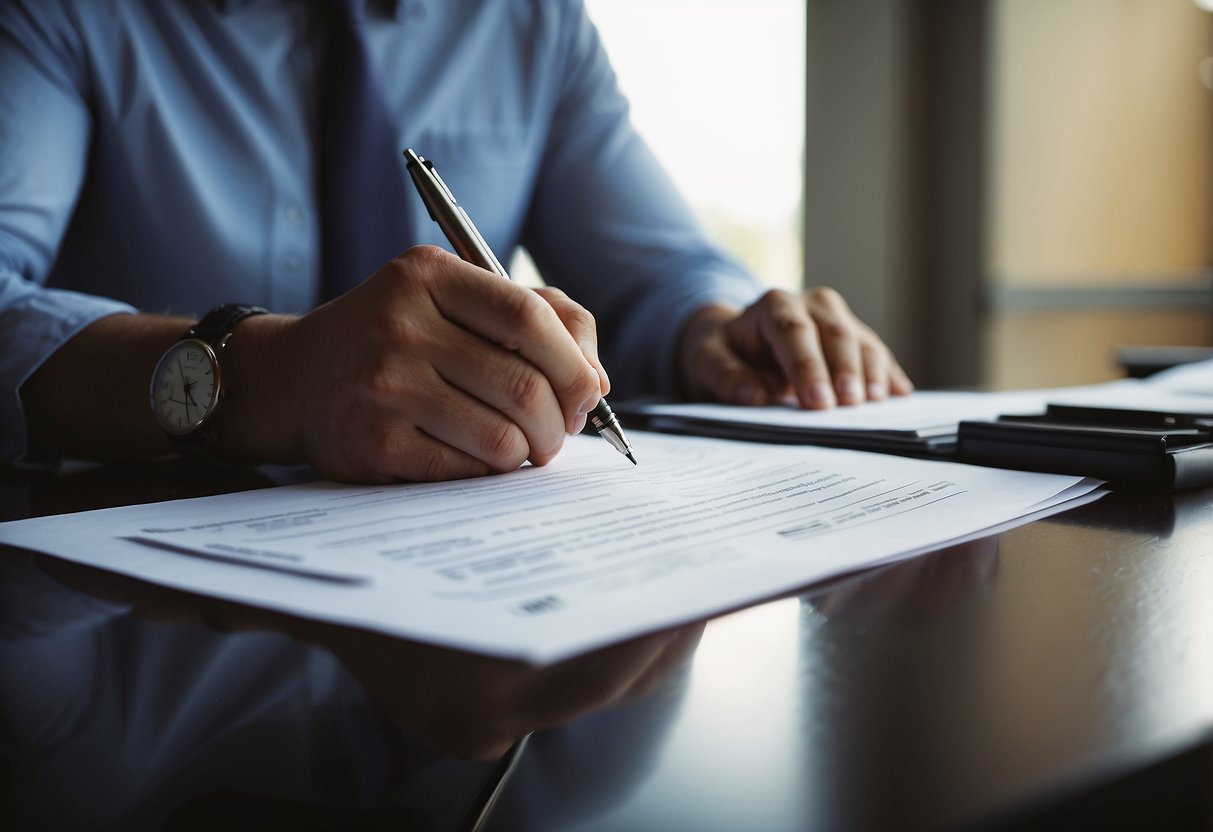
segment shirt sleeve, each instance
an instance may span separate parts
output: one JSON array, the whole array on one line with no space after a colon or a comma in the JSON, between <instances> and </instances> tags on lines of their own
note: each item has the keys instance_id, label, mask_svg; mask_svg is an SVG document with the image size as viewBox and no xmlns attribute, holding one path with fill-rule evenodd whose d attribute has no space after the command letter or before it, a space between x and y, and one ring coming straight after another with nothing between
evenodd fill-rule
<instances>
[{"instance_id":1,"label":"shirt sleeve","mask_svg":"<svg viewBox=\"0 0 1213 832\"><path fill-rule=\"evenodd\" d=\"M0 464L21 461L27 450L27 426L19 388L49 356L84 327L106 315L134 310L116 301L45 287L45 282L83 185L90 137L90 119L82 73L72 57L73 39L67 24L54 19L53 5L6 3L0 6L0 155Z\"/></svg>"},{"instance_id":2,"label":"shirt sleeve","mask_svg":"<svg viewBox=\"0 0 1213 832\"><path fill-rule=\"evenodd\" d=\"M747 306L764 290L745 269L712 244L654 155L630 123L628 108L595 28L579 2L572 2L562 42L566 45L563 80L522 241L547 281L562 288L593 313L598 324L600 353L618 398L654 393L673 396L678 390L675 341L690 313L715 301Z\"/></svg>"}]
</instances>

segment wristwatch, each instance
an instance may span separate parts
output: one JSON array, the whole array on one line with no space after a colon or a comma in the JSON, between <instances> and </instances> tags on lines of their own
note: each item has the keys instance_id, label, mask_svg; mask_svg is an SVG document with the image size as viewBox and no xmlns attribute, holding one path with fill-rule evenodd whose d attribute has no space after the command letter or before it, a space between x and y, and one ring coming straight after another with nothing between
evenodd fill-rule
<instances>
[{"instance_id":1,"label":"wristwatch","mask_svg":"<svg viewBox=\"0 0 1213 832\"><path fill-rule=\"evenodd\" d=\"M149 391L151 407L159 425L187 458L213 458L214 447L211 429L224 392L220 357L237 323L250 316L267 313L263 308L240 304L225 304L212 309L161 357L152 375Z\"/></svg>"}]
</instances>

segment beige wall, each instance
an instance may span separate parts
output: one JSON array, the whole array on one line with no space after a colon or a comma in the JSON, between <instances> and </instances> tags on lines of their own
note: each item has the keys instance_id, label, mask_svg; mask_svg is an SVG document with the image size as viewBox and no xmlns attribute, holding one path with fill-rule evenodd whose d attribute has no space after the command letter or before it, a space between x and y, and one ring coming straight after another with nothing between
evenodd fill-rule
<instances>
[{"instance_id":1,"label":"beige wall","mask_svg":"<svg viewBox=\"0 0 1213 832\"><path fill-rule=\"evenodd\" d=\"M1191 286L1209 264L1211 162L1213 158L1213 97L1200 81L1198 66L1213 50L1213 15L1197 9L1190 0L992 0L987 265L987 281L1002 291L1112 287L1142 289ZM1213 330L1207 315L1191 310L1011 311L994 309L987 339L987 381L997 386L1084 382L1114 375L1106 360L1113 346L1125 342L1208 343ZM1028 306L1048 298L1034 293Z\"/></svg>"},{"instance_id":2,"label":"beige wall","mask_svg":"<svg viewBox=\"0 0 1213 832\"><path fill-rule=\"evenodd\" d=\"M986 354L999 356L997 386L1003 389L1084 384L1123 375L1114 363L1114 347L1118 345L1208 345L1209 315L1203 311L1109 310L1071 311L1071 310L1019 312L995 316L988 330Z\"/></svg>"}]
</instances>

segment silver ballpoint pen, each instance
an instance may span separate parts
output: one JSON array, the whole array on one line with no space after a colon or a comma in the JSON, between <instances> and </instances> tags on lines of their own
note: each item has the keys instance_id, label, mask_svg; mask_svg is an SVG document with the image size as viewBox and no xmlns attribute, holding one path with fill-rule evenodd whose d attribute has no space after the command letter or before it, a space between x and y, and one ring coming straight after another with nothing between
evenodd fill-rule
<instances>
[{"instance_id":1,"label":"silver ballpoint pen","mask_svg":"<svg viewBox=\"0 0 1213 832\"><path fill-rule=\"evenodd\" d=\"M407 162L407 168L431 217L438 225L459 256L464 260L509 279L509 275L483 238L467 213L459 204L449 188L438 174L432 162L421 157L410 148L404 151ZM588 415L588 419L600 436L636 465L632 448L617 418L604 397Z\"/></svg>"}]
</instances>

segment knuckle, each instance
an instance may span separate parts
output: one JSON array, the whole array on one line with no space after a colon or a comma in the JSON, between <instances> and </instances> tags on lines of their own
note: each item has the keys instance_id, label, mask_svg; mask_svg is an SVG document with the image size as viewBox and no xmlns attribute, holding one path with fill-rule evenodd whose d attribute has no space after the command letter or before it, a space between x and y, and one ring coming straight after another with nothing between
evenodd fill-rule
<instances>
[{"instance_id":1,"label":"knuckle","mask_svg":"<svg viewBox=\"0 0 1213 832\"><path fill-rule=\"evenodd\" d=\"M364 370L362 385L371 398L376 400L392 397L397 390L397 383L394 373L388 368L387 363L382 357L378 357Z\"/></svg>"},{"instance_id":2,"label":"knuckle","mask_svg":"<svg viewBox=\"0 0 1213 832\"><path fill-rule=\"evenodd\" d=\"M406 382L391 350L381 350L369 359L360 372L361 386L373 401L393 400L406 390Z\"/></svg>"},{"instance_id":3,"label":"knuckle","mask_svg":"<svg viewBox=\"0 0 1213 832\"><path fill-rule=\"evenodd\" d=\"M541 400L545 391L546 383L542 375L530 365L518 363L506 377L506 388L511 401L528 411L535 407Z\"/></svg>"},{"instance_id":4,"label":"knuckle","mask_svg":"<svg viewBox=\"0 0 1213 832\"><path fill-rule=\"evenodd\" d=\"M522 433L513 423L503 420L482 434L479 445L481 452L481 458L495 470L505 471L512 470L522 464L527 455L527 445Z\"/></svg>"},{"instance_id":5,"label":"knuckle","mask_svg":"<svg viewBox=\"0 0 1213 832\"><path fill-rule=\"evenodd\" d=\"M772 318L772 326L777 332L791 336L799 335L807 330L809 326L808 320L801 316L784 312L784 313L775 314Z\"/></svg>"},{"instance_id":6,"label":"knuckle","mask_svg":"<svg viewBox=\"0 0 1213 832\"><path fill-rule=\"evenodd\" d=\"M544 297L551 305L573 303L566 292L558 287L552 286L546 286L536 290L536 293Z\"/></svg>"},{"instance_id":7,"label":"knuckle","mask_svg":"<svg viewBox=\"0 0 1213 832\"><path fill-rule=\"evenodd\" d=\"M554 314L550 306L533 292L523 289L509 293L503 302L500 314L506 322L519 331L528 332L533 332L541 327L549 314Z\"/></svg>"},{"instance_id":8,"label":"knuckle","mask_svg":"<svg viewBox=\"0 0 1213 832\"><path fill-rule=\"evenodd\" d=\"M830 310L844 310L848 309L846 302L838 291L830 287L813 287L804 293L810 306L824 308Z\"/></svg>"},{"instance_id":9,"label":"knuckle","mask_svg":"<svg viewBox=\"0 0 1213 832\"><path fill-rule=\"evenodd\" d=\"M432 448L425 453L422 469L424 480L433 482L452 478L451 469L448 460L448 455L443 448Z\"/></svg>"},{"instance_id":10,"label":"knuckle","mask_svg":"<svg viewBox=\"0 0 1213 832\"><path fill-rule=\"evenodd\" d=\"M599 392L600 388L600 381L598 373L586 362L571 378L567 387L568 396L578 401L582 401Z\"/></svg>"},{"instance_id":11,"label":"knuckle","mask_svg":"<svg viewBox=\"0 0 1213 832\"><path fill-rule=\"evenodd\" d=\"M526 457L537 465L546 465L554 459L564 444L564 429L552 429L551 432L536 433L530 440L530 448Z\"/></svg>"},{"instance_id":12,"label":"knuckle","mask_svg":"<svg viewBox=\"0 0 1213 832\"><path fill-rule=\"evenodd\" d=\"M884 365L891 363L891 354L885 346L880 342L875 342L869 339L862 339L860 342L860 351L861 359L866 362Z\"/></svg>"},{"instance_id":13,"label":"knuckle","mask_svg":"<svg viewBox=\"0 0 1213 832\"><path fill-rule=\"evenodd\" d=\"M761 296L755 305L764 308L769 309L773 307L785 305L788 299L788 292L778 289L770 289Z\"/></svg>"},{"instance_id":14,"label":"knuckle","mask_svg":"<svg viewBox=\"0 0 1213 832\"><path fill-rule=\"evenodd\" d=\"M452 255L440 248L430 245L416 245L401 253L388 262L381 272L391 278L392 291L405 294L401 297L410 298L410 302L415 302L416 293L425 291L439 279L442 269L448 264ZM399 296L388 296L386 303L398 302Z\"/></svg>"},{"instance_id":15,"label":"knuckle","mask_svg":"<svg viewBox=\"0 0 1213 832\"><path fill-rule=\"evenodd\" d=\"M560 385L558 397L562 404L571 405L579 405L602 395L600 379L596 371L590 365L585 364Z\"/></svg>"},{"instance_id":16,"label":"knuckle","mask_svg":"<svg viewBox=\"0 0 1213 832\"><path fill-rule=\"evenodd\" d=\"M821 336L824 340L833 341L838 341L855 337L855 330L846 322L831 318L825 320L819 321L817 325Z\"/></svg>"},{"instance_id":17,"label":"knuckle","mask_svg":"<svg viewBox=\"0 0 1213 832\"><path fill-rule=\"evenodd\" d=\"M375 331L378 341L388 348L383 352L388 352L394 349L412 349L420 345L422 338L422 331L413 320L403 315L384 314L377 317L375 324Z\"/></svg>"},{"instance_id":18,"label":"knuckle","mask_svg":"<svg viewBox=\"0 0 1213 832\"><path fill-rule=\"evenodd\" d=\"M583 331L592 331L596 329L596 320L593 314L588 310L578 305L567 310L564 317L567 328L574 332Z\"/></svg>"},{"instance_id":19,"label":"knuckle","mask_svg":"<svg viewBox=\"0 0 1213 832\"><path fill-rule=\"evenodd\" d=\"M440 263L448 260L449 254L437 246L429 245L414 245L396 257L393 261L408 274L427 275Z\"/></svg>"}]
</instances>

